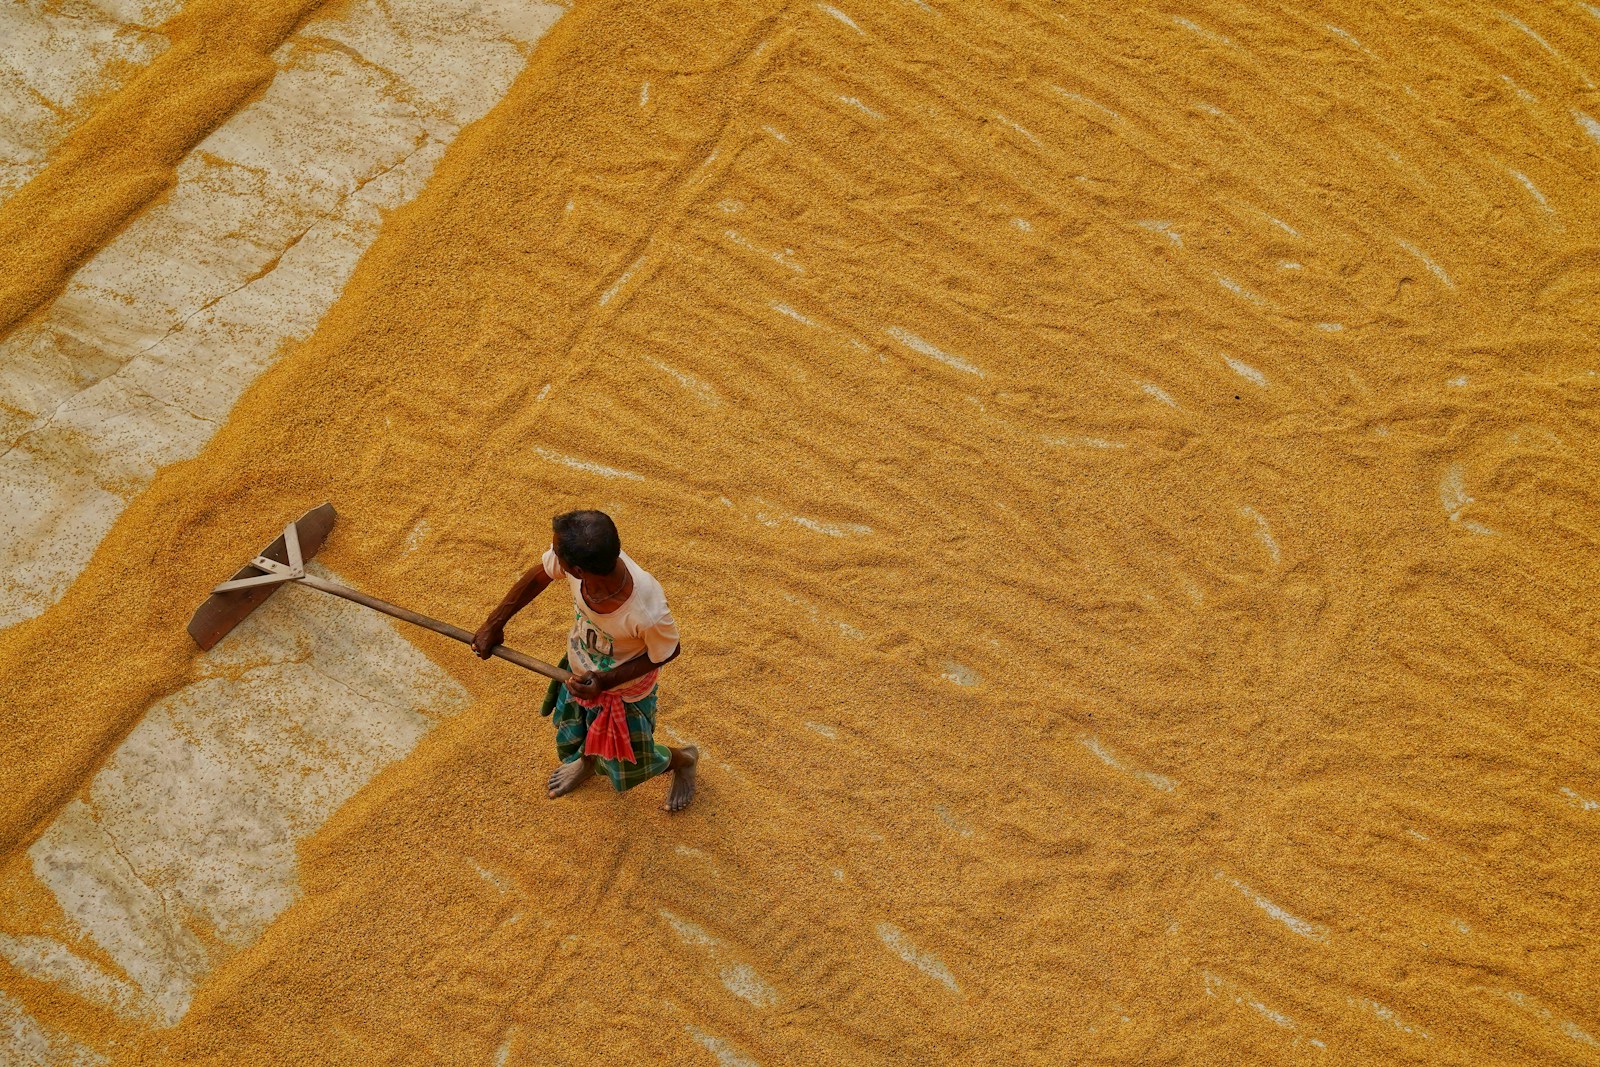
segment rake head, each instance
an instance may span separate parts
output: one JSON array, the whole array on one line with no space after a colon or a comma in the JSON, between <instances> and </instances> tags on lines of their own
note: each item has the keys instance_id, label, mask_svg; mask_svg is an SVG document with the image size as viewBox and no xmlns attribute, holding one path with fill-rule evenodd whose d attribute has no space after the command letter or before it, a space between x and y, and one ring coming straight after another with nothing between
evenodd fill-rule
<instances>
[{"instance_id":1,"label":"rake head","mask_svg":"<svg viewBox=\"0 0 1600 1067\"><path fill-rule=\"evenodd\" d=\"M284 533L228 580L218 585L193 616L187 629L201 649L210 649L284 583L304 576L304 563L320 549L337 518L335 510L329 502L310 510L286 527Z\"/></svg>"}]
</instances>

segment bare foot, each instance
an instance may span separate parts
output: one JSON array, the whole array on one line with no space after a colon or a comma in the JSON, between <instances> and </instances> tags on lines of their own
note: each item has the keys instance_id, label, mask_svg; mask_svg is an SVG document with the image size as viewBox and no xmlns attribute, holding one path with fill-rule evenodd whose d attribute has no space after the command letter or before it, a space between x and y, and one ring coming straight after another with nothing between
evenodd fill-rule
<instances>
[{"instance_id":1,"label":"bare foot","mask_svg":"<svg viewBox=\"0 0 1600 1067\"><path fill-rule=\"evenodd\" d=\"M693 745L673 751L673 780L669 795L662 809L671 812L680 811L687 807L695 792L698 751Z\"/></svg>"},{"instance_id":2,"label":"bare foot","mask_svg":"<svg viewBox=\"0 0 1600 1067\"><path fill-rule=\"evenodd\" d=\"M581 757L577 760L559 765L551 774L547 783L548 797L552 799L565 795L573 791L594 773L593 760L587 757Z\"/></svg>"}]
</instances>

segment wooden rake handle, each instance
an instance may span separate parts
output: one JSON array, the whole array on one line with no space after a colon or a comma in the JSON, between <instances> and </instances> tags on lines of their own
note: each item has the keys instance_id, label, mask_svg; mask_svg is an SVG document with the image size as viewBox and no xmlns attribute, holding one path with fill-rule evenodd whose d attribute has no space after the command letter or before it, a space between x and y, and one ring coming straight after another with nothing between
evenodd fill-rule
<instances>
[{"instance_id":1,"label":"wooden rake handle","mask_svg":"<svg viewBox=\"0 0 1600 1067\"><path fill-rule=\"evenodd\" d=\"M461 628L406 609L380 599L310 574L305 574L295 579L298 583L353 602L469 645L474 635ZM490 655L504 660L557 681L564 682L573 677L570 672L501 644L491 650Z\"/></svg>"}]
</instances>

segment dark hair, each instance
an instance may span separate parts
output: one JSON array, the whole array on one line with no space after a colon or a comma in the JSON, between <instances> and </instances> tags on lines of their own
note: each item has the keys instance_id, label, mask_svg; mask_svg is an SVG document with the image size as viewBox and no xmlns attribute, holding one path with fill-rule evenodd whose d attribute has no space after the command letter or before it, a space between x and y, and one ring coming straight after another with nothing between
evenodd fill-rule
<instances>
[{"instance_id":1,"label":"dark hair","mask_svg":"<svg viewBox=\"0 0 1600 1067\"><path fill-rule=\"evenodd\" d=\"M621 551L620 539L615 525L609 516L597 510L579 510L558 515L553 519L554 547L562 562L595 574L609 574L615 567Z\"/></svg>"}]
</instances>

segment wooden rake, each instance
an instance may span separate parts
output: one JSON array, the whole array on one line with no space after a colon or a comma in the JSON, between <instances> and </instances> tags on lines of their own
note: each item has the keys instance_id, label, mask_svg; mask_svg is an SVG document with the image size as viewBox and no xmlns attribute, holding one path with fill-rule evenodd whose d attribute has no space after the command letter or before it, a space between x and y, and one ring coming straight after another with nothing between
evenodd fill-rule
<instances>
[{"instance_id":1,"label":"wooden rake","mask_svg":"<svg viewBox=\"0 0 1600 1067\"><path fill-rule=\"evenodd\" d=\"M336 596L470 645L473 635L468 631L307 573L303 563L318 552L338 517L331 503L324 503L287 525L276 540L227 581L220 583L194 614L187 629L201 649L209 650L283 584L294 583ZM572 673L501 644L494 647L489 654L557 681L566 682Z\"/></svg>"}]
</instances>

